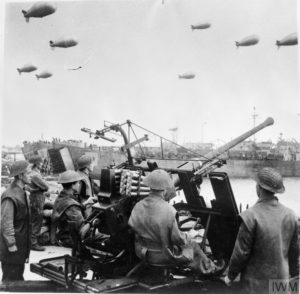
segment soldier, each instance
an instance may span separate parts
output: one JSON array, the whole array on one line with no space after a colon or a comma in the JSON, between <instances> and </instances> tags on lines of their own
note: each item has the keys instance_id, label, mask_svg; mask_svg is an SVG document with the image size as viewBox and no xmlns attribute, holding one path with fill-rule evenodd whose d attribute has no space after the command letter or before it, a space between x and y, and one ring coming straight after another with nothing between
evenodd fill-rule
<instances>
[{"instance_id":1,"label":"soldier","mask_svg":"<svg viewBox=\"0 0 300 294\"><path fill-rule=\"evenodd\" d=\"M28 162L23 160L14 162L11 167L10 175L14 177L14 180L3 193L1 197L1 223L0 246L0 256L2 272L3 272L2 281L24 280L23 276L25 263L29 257L31 241L31 226L29 201L24 188L26 184L30 184L30 166Z\"/></svg>"},{"instance_id":2,"label":"soldier","mask_svg":"<svg viewBox=\"0 0 300 294\"><path fill-rule=\"evenodd\" d=\"M198 233L193 229L189 233L181 232L178 227L175 208L165 200L171 199L173 195L166 194L174 194L174 186L169 175L163 170L155 169L144 179L144 183L150 187L150 195L137 203L133 209L129 220L129 224L133 229L135 233L135 251L138 257L152 264L165 265L176 265L186 268L190 268L197 273L208 274L213 272L217 269L213 262L205 255L198 244L191 239Z\"/></svg>"},{"instance_id":3,"label":"soldier","mask_svg":"<svg viewBox=\"0 0 300 294\"><path fill-rule=\"evenodd\" d=\"M85 214L85 218L89 216L92 210L91 207L92 205L97 199L94 194L94 190L95 191L97 192L99 188L97 186L91 179L90 176L91 171L92 173L92 159L91 157L87 155L83 155L78 159L77 163L78 169L78 173L81 178L79 190L79 195L81 203L85 205L86 207Z\"/></svg>"},{"instance_id":4,"label":"soldier","mask_svg":"<svg viewBox=\"0 0 300 294\"><path fill-rule=\"evenodd\" d=\"M78 200L78 196L77 194L80 186L80 182L82 179L76 171L69 170L59 175L58 183L62 184L63 189L57 198L54 203L52 215L52 220L56 228L56 237L59 242L64 246L69 247L73 247L73 241L71 235L71 231L70 222L72 222L76 225L74 227L82 239L85 236L90 227L90 224L85 224L84 219L84 209Z\"/></svg>"},{"instance_id":5,"label":"soldier","mask_svg":"<svg viewBox=\"0 0 300 294\"><path fill-rule=\"evenodd\" d=\"M269 285L272 280L281 280L299 276L299 244L297 228L297 218L292 210L279 203L276 193L283 193L285 190L282 177L275 169L267 167L260 170L257 175L256 180L256 191L259 199L254 206L243 212L240 216L242 222L239 231L228 269L228 273L224 280L229 287L240 272L242 285L246 293L270 293Z\"/></svg>"},{"instance_id":6,"label":"soldier","mask_svg":"<svg viewBox=\"0 0 300 294\"><path fill-rule=\"evenodd\" d=\"M43 208L45 200L45 196L44 193L48 191L49 187L47 183L43 179L40 171L43 163L42 157L38 155L35 155L28 160L32 165L31 184L29 188L30 194L30 203L31 207L32 223L31 250L39 251L43 251L46 249L38 244L38 237L40 233L42 227L43 217Z\"/></svg>"}]
</instances>

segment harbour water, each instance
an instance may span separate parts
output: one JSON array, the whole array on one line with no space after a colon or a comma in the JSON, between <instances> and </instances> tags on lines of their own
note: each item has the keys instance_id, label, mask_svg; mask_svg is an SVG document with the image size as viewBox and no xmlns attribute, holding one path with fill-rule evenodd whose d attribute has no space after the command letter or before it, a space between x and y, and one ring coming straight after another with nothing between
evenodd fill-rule
<instances>
[{"instance_id":1,"label":"harbour water","mask_svg":"<svg viewBox=\"0 0 300 294\"><path fill-rule=\"evenodd\" d=\"M235 197L238 208L240 209L240 204L242 204L242 210L246 209L247 204L250 206L254 205L258 198L256 194L256 182L252 179L230 179L232 190ZM294 211L300 219L300 177L293 177L291 178L284 178L285 193L276 195L281 203L290 208ZM201 186L201 195L203 196L207 206L210 207L210 200L215 198L212 189L209 179L205 178ZM179 194L175 199L176 202L183 200L183 195Z\"/></svg>"},{"instance_id":2,"label":"harbour water","mask_svg":"<svg viewBox=\"0 0 300 294\"><path fill-rule=\"evenodd\" d=\"M236 199L237 204L242 203L242 207L245 208L247 204L252 205L257 201L256 190L256 186L255 182L251 179L232 179L231 181L232 189ZM284 178L284 184L286 191L282 194L278 194L276 195L281 203L290 208L295 212L298 217L300 217L300 204L299 200L300 186L300 178Z\"/></svg>"}]
</instances>

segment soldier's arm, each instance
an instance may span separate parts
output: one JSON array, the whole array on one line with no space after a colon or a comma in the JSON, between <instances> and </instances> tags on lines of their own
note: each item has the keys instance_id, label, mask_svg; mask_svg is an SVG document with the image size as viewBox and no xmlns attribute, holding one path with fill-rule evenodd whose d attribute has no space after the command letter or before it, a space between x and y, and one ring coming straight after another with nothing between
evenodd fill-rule
<instances>
[{"instance_id":1,"label":"soldier's arm","mask_svg":"<svg viewBox=\"0 0 300 294\"><path fill-rule=\"evenodd\" d=\"M299 276L299 238L298 225L296 220L296 224L292 239L290 245L288 254L289 268L290 276L292 277Z\"/></svg>"},{"instance_id":2,"label":"soldier's arm","mask_svg":"<svg viewBox=\"0 0 300 294\"><path fill-rule=\"evenodd\" d=\"M31 182L41 190L44 192L48 191L49 187L46 181L43 180L41 176L37 175L33 175L31 179Z\"/></svg>"},{"instance_id":3,"label":"soldier's arm","mask_svg":"<svg viewBox=\"0 0 300 294\"><path fill-rule=\"evenodd\" d=\"M97 195L100 191L100 185L98 185L98 183L96 181L92 180L92 187L94 195Z\"/></svg>"},{"instance_id":4,"label":"soldier's arm","mask_svg":"<svg viewBox=\"0 0 300 294\"><path fill-rule=\"evenodd\" d=\"M178 223L175 217L172 223L171 230L171 240L173 245L176 245L181 246L186 244L191 241L191 239L188 233L180 231L179 226L178 228Z\"/></svg>"},{"instance_id":5,"label":"soldier's arm","mask_svg":"<svg viewBox=\"0 0 300 294\"><path fill-rule=\"evenodd\" d=\"M70 208L66 210L66 213L68 217L71 222L75 223L75 227L81 238L82 240L90 228L90 224L84 222L84 218L81 209L77 206L71 206Z\"/></svg>"},{"instance_id":6,"label":"soldier's arm","mask_svg":"<svg viewBox=\"0 0 300 294\"><path fill-rule=\"evenodd\" d=\"M5 199L2 201L1 208L1 231L4 239L9 251L12 251L9 249L13 249L16 245L15 235L14 224L14 211L15 209L13 201L9 199Z\"/></svg>"},{"instance_id":7,"label":"soldier's arm","mask_svg":"<svg viewBox=\"0 0 300 294\"><path fill-rule=\"evenodd\" d=\"M65 212L68 218L68 220L75 223L76 230L78 230L78 232L81 226L82 226L84 222L84 218L81 210L79 206L77 206L73 205L75 206L70 206Z\"/></svg>"},{"instance_id":8,"label":"soldier's arm","mask_svg":"<svg viewBox=\"0 0 300 294\"><path fill-rule=\"evenodd\" d=\"M246 225L242 222L240 226L239 230L232 255L229 263L228 276L230 280L234 280L237 276L245 267L250 256L253 242L253 236L251 232L247 229Z\"/></svg>"}]
</instances>

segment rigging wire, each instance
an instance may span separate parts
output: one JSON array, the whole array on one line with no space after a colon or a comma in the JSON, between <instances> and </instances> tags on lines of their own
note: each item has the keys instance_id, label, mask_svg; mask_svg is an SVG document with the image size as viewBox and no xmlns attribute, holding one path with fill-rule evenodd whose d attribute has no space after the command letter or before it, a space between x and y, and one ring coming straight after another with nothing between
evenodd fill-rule
<instances>
[{"instance_id":1,"label":"rigging wire","mask_svg":"<svg viewBox=\"0 0 300 294\"><path fill-rule=\"evenodd\" d=\"M131 125L131 123L129 124L128 125L132 131L134 135L136 140L138 140L138 139L134 130ZM141 152L145 158L146 156L146 155L140 143L138 145L140 148Z\"/></svg>"},{"instance_id":2,"label":"rigging wire","mask_svg":"<svg viewBox=\"0 0 300 294\"><path fill-rule=\"evenodd\" d=\"M174 142L159 135L151 131L146 129L141 126L137 125L137 124L130 121L130 123L141 129L150 133L173 144L179 147L184 149L184 150L192 153L207 160L209 160L209 158L207 158L207 157L203 155L198 153L198 152L191 150L179 144Z\"/></svg>"},{"instance_id":3,"label":"rigging wire","mask_svg":"<svg viewBox=\"0 0 300 294\"><path fill-rule=\"evenodd\" d=\"M204 155L200 154L197 152L193 150L187 148L179 144L161 136L137 124L129 120L127 120L127 121L121 124L116 124L120 127L127 125L128 127L128 139L130 135L130 129L131 129L136 139L138 139L134 130L132 126L133 125L159 138L160 138L162 144L162 140L164 140L185 150L186 151L194 154L201 158L203 158L207 160L211 160L209 158ZM142 154L146 157L146 155L140 143L138 144L141 150ZM108 121L104 121L104 126L108 127L107 126L106 123L108 123L112 125L116 125L113 123ZM116 132L114 132L114 134L123 137ZM192 159L191 159L188 160L191 161L196 161ZM196 160L197 162L200 159ZM161 147L162 149L162 145L161 143ZM162 158L163 160L163 156L162 154ZM162 151L163 153L163 148Z\"/></svg>"}]
</instances>

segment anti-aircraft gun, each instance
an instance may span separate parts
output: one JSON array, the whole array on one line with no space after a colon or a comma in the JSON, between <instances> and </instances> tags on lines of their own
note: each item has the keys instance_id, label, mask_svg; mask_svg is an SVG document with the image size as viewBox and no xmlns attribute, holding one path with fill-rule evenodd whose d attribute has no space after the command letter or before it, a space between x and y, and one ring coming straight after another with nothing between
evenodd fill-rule
<instances>
[{"instance_id":1,"label":"anti-aircraft gun","mask_svg":"<svg viewBox=\"0 0 300 294\"><path fill-rule=\"evenodd\" d=\"M100 191L97 196L99 201L93 205L93 212L86 221L90 223L93 229L93 235L82 241L74 230L72 235L74 243L71 255L42 260L36 264L31 264L31 271L37 273L71 289L84 292L114 292L137 289L147 291L156 290L166 287L176 286L197 281L212 280L222 273L228 264L234 245L239 227L239 213L228 176L225 172L215 171L225 163L219 156L233 147L264 128L274 123L273 118L268 118L262 123L214 151L203 156L204 160L196 166L186 161L178 166L162 166L159 160L152 159L147 161L145 157L134 157L131 151L132 147L148 140L148 135L130 142L129 137L123 129L124 125L128 125L128 130L137 125L130 121L123 124L112 124L94 132L86 128L81 129L92 136L114 142L114 139L106 136L108 132L120 133L124 141L124 145L121 149L127 153L127 161L113 167L102 169L100 174L93 175L94 179L100 180ZM209 276L195 276L190 270L174 268L154 268L143 261L138 260L134 251L134 235L128 224L128 220L135 204L149 194L149 189L143 182L143 178L155 168L162 168L170 173L177 191L181 194L183 201L173 204L179 215L178 221L181 230L197 229L200 233L197 241L203 250L217 265L223 264L216 273ZM204 177L208 178L212 187L214 198L209 205L200 194L200 188ZM98 240L94 238L97 231L101 232L105 237ZM157 135L143 128L152 135ZM181 277L176 279L176 275Z\"/></svg>"}]
</instances>

